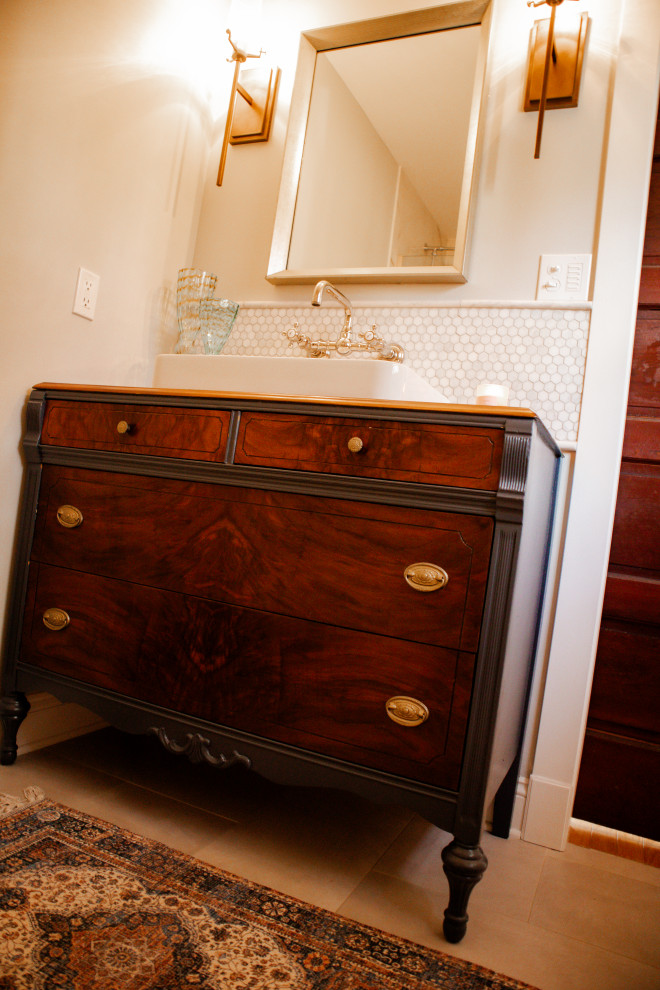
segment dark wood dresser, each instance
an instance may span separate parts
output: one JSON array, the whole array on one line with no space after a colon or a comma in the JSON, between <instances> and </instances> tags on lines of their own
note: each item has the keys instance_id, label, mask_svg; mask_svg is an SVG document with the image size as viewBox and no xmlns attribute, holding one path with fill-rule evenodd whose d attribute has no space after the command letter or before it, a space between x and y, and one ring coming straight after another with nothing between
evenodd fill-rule
<instances>
[{"instance_id":1,"label":"dark wood dresser","mask_svg":"<svg viewBox=\"0 0 660 990\"><path fill-rule=\"evenodd\" d=\"M2 689L3 764L16 760L16 733L29 708L25 694L41 690L85 706L123 730L156 734L167 749L220 768L239 763L281 783L346 788L374 800L402 802L455 836L442 855L451 893L443 927L448 941L458 941L466 931L468 897L487 865L479 843L485 811L494 799L494 832L508 835L551 531L559 451L538 419L526 409L272 398L253 395L97 388L45 384L36 387L28 401L25 446L27 466Z\"/></svg>"}]
</instances>

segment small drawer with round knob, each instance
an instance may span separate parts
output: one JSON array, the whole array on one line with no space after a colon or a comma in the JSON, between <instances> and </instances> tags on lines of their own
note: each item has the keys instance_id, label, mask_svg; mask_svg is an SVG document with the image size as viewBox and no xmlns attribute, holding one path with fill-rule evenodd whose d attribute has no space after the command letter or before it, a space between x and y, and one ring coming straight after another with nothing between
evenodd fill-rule
<instances>
[{"instance_id":1,"label":"small drawer with round knob","mask_svg":"<svg viewBox=\"0 0 660 990\"><path fill-rule=\"evenodd\" d=\"M444 485L494 491L498 487L502 449L502 431L484 426L470 431L441 424L405 423L386 420L262 413L242 412L235 453L235 462L240 464Z\"/></svg>"},{"instance_id":2,"label":"small drawer with round knob","mask_svg":"<svg viewBox=\"0 0 660 990\"><path fill-rule=\"evenodd\" d=\"M41 437L41 444L78 449L99 450L221 462L225 459L230 417L230 413L225 410L187 409L165 406L99 402L53 400L48 402Z\"/></svg>"}]
</instances>

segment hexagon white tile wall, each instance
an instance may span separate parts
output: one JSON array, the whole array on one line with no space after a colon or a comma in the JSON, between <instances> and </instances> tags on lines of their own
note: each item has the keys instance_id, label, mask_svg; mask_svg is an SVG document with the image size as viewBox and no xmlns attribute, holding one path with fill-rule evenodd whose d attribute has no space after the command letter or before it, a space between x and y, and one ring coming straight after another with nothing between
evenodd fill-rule
<instances>
[{"instance_id":1,"label":"hexagon white tile wall","mask_svg":"<svg viewBox=\"0 0 660 990\"><path fill-rule=\"evenodd\" d=\"M473 403L477 385L486 381L509 385L511 405L531 408L539 415L558 441L574 441L577 436L590 318L589 309L526 308L509 304L504 306L410 307L353 307L354 325L357 333L375 324L384 339L400 344L405 352L405 363L455 403ZM318 337L335 338L341 327L341 310L333 305L317 310L305 305L276 306L245 303L241 308L223 353L277 356L302 355L299 346L290 347L283 333L297 322L302 330Z\"/></svg>"}]
</instances>

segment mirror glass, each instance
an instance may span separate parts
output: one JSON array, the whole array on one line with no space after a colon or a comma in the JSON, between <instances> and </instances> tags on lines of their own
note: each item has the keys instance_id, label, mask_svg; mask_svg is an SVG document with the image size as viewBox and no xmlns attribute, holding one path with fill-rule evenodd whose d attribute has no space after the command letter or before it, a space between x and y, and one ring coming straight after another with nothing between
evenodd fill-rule
<instances>
[{"instance_id":1,"label":"mirror glass","mask_svg":"<svg viewBox=\"0 0 660 990\"><path fill-rule=\"evenodd\" d=\"M323 277L345 282L465 281L465 263L487 40L485 28L487 1L457 4L304 33L302 38L268 278L274 282L311 282Z\"/></svg>"}]
</instances>

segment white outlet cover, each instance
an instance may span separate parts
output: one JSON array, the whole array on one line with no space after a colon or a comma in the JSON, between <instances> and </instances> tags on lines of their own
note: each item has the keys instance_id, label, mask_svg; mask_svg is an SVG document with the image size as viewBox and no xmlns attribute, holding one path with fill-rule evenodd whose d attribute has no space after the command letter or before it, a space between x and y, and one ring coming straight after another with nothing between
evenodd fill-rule
<instances>
[{"instance_id":1,"label":"white outlet cover","mask_svg":"<svg viewBox=\"0 0 660 990\"><path fill-rule=\"evenodd\" d=\"M80 267L79 271L73 307L73 313L89 320L94 319L96 305L98 294L100 279L98 275Z\"/></svg>"},{"instance_id":2,"label":"white outlet cover","mask_svg":"<svg viewBox=\"0 0 660 990\"><path fill-rule=\"evenodd\" d=\"M588 254L566 254L564 255L542 255L540 260L536 294L536 300L579 301L588 301L589 294L591 262L592 256Z\"/></svg>"}]
</instances>

